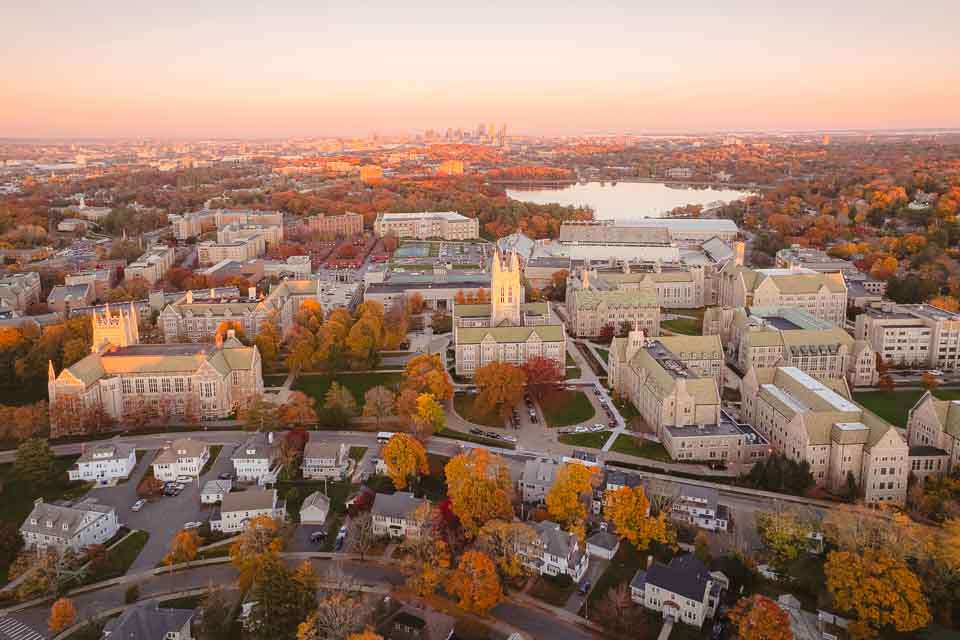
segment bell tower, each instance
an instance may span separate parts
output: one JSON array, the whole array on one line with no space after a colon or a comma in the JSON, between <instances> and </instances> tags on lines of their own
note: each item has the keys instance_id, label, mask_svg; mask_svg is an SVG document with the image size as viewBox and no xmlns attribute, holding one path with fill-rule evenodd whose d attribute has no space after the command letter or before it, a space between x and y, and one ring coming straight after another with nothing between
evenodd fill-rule
<instances>
[{"instance_id":1,"label":"bell tower","mask_svg":"<svg viewBox=\"0 0 960 640\"><path fill-rule=\"evenodd\" d=\"M118 315L112 314L109 305L106 305L105 312L103 316L95 312L93 316L93 327L92 352L96 353L108 346L123 347L139 343L138 315L132 301L126 311L122 306Z\"/></svg>"},{"instance_id":2,"label":"bell tower","mask_svg":"<svg viewBox=\"0 0 960 640\"><path fill-rule=\"evenodd\" d=\"M499 251L495 249L491 274L491 326L521 326L521 305L523 301L524 291L521 280L519 261L516 251L512 251L507 265L504 265L503 257Z\"/></svg>"}]
</instances>

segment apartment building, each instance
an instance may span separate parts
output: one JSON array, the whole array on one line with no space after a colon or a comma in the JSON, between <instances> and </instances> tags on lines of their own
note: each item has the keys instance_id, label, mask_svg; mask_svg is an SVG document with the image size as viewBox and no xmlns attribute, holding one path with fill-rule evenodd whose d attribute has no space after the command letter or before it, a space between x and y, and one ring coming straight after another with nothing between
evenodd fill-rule
<instances>
[{"instance_id":1,"label":"apartment building","mask_svg":"<svg viewBox=\"0 0 960 640\"><path fill-rule=\"evenodd\" d=\"M219 509L211 516L210 523L212 530L227 533L237 533L245 529L253 519L266 516L276 521L282 522L286 516L286 506L284 501L279 499L275 489L248 489L244 491L230 492L224 495Z\"/></svg>"},{"instance_id":2,"label":"apartment building","mask_svg":"<svg viewBox=\"0 0 960 640\"><path fill-rule=\"evenodd\" d=\"M825 252L819 249L794 244L790 247L777 251L775 258L775 267L782 268L800 267L823 273L855 273L859 271L853 263L849 261L832 257Z\"/></svg>"},{"instance_id":3,"label":"apartment building","mask_svg":"<svg viewBox=\"0 0 960 640\"><path fill-rule=\"evenodd\" d=\"M893 426L850 400L849 387L843 378L818 380L794 366L749 370L742 381L743 415L772 446L791 460L808 462L816 484L834 493L842 493L848 488L848 478L852 478L867 504L885 503L899 505L905 504L910 461L907 443Z\"/></svg>"},{"instance_id":4,"label":"apartment building","mask_svg":"<svg viewBox=\"0 0 960 640\"><path fill-rule=\"evenodd\" d=\"M735 222L729 219L709 218L680 218L662 217L660 218L645 218L622 222L611 220L567 221L561 223L560 242L605 240L610 242L627 241L640 244L664 244L675 243L683 245L702 244L714 238L727 242L735 242L739 235L739 229ZM642 238L633 234L646 233Z\"/></svg>"},{"instance_id":5,"label":"apartment building","mask_svg":"<svg viewBox=\"0 0 960 640\"><path fill-rule=\"evenodd\" d=\"M209 445L191 438L182 438L174 441L165 447L155 459L153 463L154 476L161 481L172 481L181 476L197 477L209 459L210 453Z\"/></svg>"},{"instance_id":6,"label":"apartment building","mask_svg":"<svg viewBox=\"0 0 960 640\"><path fill-rule=\"evenodd\" d=\"M542 502L552 486L560 465L556 461L549 459L533 459L525 462L518 485L519 494L524 502L533 503Z\"/></svg>"},{"instance_id":7,"label":"apartment building","mask_svg":"<svg viewBox=\"0 0 960 640\"><path fill-rule=\"evenodd\" d=\"M281 225L262 225L231 223L219 229L217 233L217 243L227 243L250 238L259 235L263 237L267 249L275 247L282 243L284 238L284 227Z\"/></svg>"},{"instance_id":8,"label":"apartment building","mask_svg":"<svg viewBox=\"0 0 960 640\"><path fill-rule=\"evenodd\" d=\"M752 269L729 262L720 270L719 306L728 307L785 307L800 308L816 318L841 326L845 323L847 304L847 288L842 274L836 273L826 274L798 267L783 269Z\"/></svg>"},{"instance_id":9,"label":"apartment building","mask_svg":"<svg viewBox=\"0 0 960 640\"><path fill-rule=\"evenodd\" d=\"M382 213L378 214L374 224L374 231L381 238L389 233L401 238L422 239L438 238L445 240L471 240L479 237L479 221L475 218L470 218L456 212L418 212L414 213Z\"/></svg>"},{"instance_id":10,"label":"apartment building","mask_svg":"<svg viewBox=\"0 0 960 640\"><path fill-rule=\"evenodd\" d=\"M679 461L693 461L728 464L753 464L768 458L770 451L770 443L750 425L735 419L726 411L721 408L719 420L715 423L703 424L669 425L664 426L661 442L672 459Z\"/></svg>"},{"instance_id":11,"label":"apartment building","mask_svg":"<svg viewBox=\"0 0 960 640\"><path fill-rule=\"evenodd\" d=\"M237 447L231 455L231 459L238 482L255 482L259 484L264 484L275 480L278 469L276 469L278 454L278 448L274 446L273 433L258 432L253 434Z\"/></svg>"},{"instance_id":12,"label":"apartment building","mask_svg":"<svg viewBox=\"0 0 960 640\"><path fill-rule=\"evenodd\" d=\"M58 285L53 287L48 295L47 302L48 308L53 311L68 315L72 309L85 307L91 304L94 299L94 287L88 283L83 284L63 285Z\"/></svg>"},{"instance_id":13,"label":"apartment building","mask_svg":"<svg viewBox=\"0 0 960 640\"><path fill-rule=\"evenodd\" d=\"M338 444L329 442L324 442L312 433L310 441L306 445L303 455L303 461L301 467L304 479L325 479L340 480L344 479L348 471L350 462L347 446L343 443Z\"/></svg>"},{"instance_id":14,"label":"apartment building","mask_svg":"<svg viewBox=\"0 0 960 640\"><path fill-rule=\"evenodd\" d=\"M143 254L137 260L126 265L124 272L125 279L130 280L142 279L151 285L162 279L170 268L174 265L176 256L174 248L161 245L155 245Z\"/></svg>"},{"instance_id":15,"label":"apartment building","mask_svg":"<svg viewBox=\"0 0 960 640\"><path fill-rule=\"evenodd\" d=\"M179 242L199 236L207 229L219 229L229 224L250 225L283 226L283 213L277 211L205 209L183 214L173 214L168 216L168 220L173 228L174 236Z\"/></svg>"},{"instance_id":16,"label":"apartment building","mask_svg":"<svg viewBox=\"0 0 960 640\"><path fill-rule=\"evenodd\" d=\"M431 505L428 500L416 498L411 492L397 492L393 494L376 494L371 510L374 534L378 536L387 536L398 539L419 535L420 522L417 517L418 510L422 508L429 509Z\"/></svg>"},{"instance_id":17,"label":"apartment building","mask_svg":"<svg viewBox=\"0 0 960 640\"><path fill-rule=\"evenodd\" d=\"M64 284L68 286L88 284L93 288L93 299L105 299L108 293L113 286L115 281L115 271L112 269L92 269L64 275Z\"/></svg>"},{"instance_id":18,"label":"apartment building","mask_svg":"<svg viewBox=\"0 0 960 640\"><path fill-rule=\"evenodd\" d=\"M569 318L568 327L576 337L598 337L605 326L610 326L619 331L621 327L628 326L633 329L643 329L649 337L659 335L660 323L660 308L654 286L647 282L622 289L611 287L607 280L595 276L591 283L590 271L582 270L580 278L572 277L568 279L565 302Z\"/></svg>"},{"instance_id":19,"label":"apartment building","mask_svg":"<svg viewBox=\"0 0 960 640\"><path fill-rule=\"evenodd\" d=\"M79 551L92 545L103 544L112 538L118 531L120 526L115 508L89 501L84 501L74 504L53 504L44 502L41 497L34 501L33 509L21 526L19 530L26 547L36 547L40 549L52 548L62 551L68 549Z\"/></svg>"},{"instance_id":20,"label":"apartment building","mask_svg":"<svg viewBox=\"0 0 960 640\"><path fill-rule=\"evenodd\" d=\"M343 214L331 216L327 215L312 216L304 220L304 225L310 232L332 237L357 235L362 233L364 220L362 214L347 212Z\"/></svg>"},{"instance_id":21,"label":"apartment building","mask_svg":"<svg viewBox=\"0 0 960 640\"><path fill-rule=\"evenodd\" d=\"M262 256L266 251L266 238L260 234L255 234L228 241L216 241L210 240L201 242L196 245L199 264L203 266L212 265L225 260L244 262Z\"/></svg>"},{"instance_id":22,"label":"apartment building","mask_svg":"<svg viewBox=\"0 0 960 640\"><path fill-rule=\"evenodd\" d=\"M855 320L855 338L868 341L873 350L890 366L926 368L957 369L960 364L960 315L925 304L907 305L884 303L878 306L868 307Z\"/></svg>"},{"instance_id":23,"label":"apartment building","mask_svg":"<svg viewBox=\"0 0 960 640\"><path fill-rule=\"evenodd\" d=\"M136 450L134 446L115 441L86 446L74 465L68 471L68 476L71 481L90 481L102 484L108 484L114 481L128 478L136 465Z\"/></svg>"}]
</instances>

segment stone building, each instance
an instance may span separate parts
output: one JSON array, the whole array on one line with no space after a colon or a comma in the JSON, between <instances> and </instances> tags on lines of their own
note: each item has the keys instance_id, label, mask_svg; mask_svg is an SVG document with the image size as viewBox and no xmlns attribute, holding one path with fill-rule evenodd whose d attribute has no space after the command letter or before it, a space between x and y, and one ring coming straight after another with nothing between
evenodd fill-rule
<instances>
[{"instance_id":1,"label":"stone building","mask_svg":"<svg viewBox=\"0 0 960 640\"><path fill-rule=\"evenodd\" d=\"M960 367L960 314L947 311L928 305L901 305L890 302L866 308L856 319L855 338L867 341L873 349L888 365L912 367L935 367L954 370Z\"/></svg>"},{"instance_id":2,"label":"stone building","mask_svg":"<svg viewBox=\"0 0 960 640\"><path fill-rule=\"evenodd\" d=\"M582 270L580 279L573 277L568 280L566 291L566 307L569 318L569 328L576 337L595 337L600 335L604 326L609 325L618 331L626 325L633 329L641 329L651 336L659 335L660 323L660 306L657 299L656 289L652 283L642 281L635 287L620 288L611 286L607 281L599 277L591 278L589 270Z\"/></svg>"},{"instance_id":3,"label":"stone building","mask_svg":"<svg viewBox=\"0 0 960 640\"><path fill-rule=\"evenodd\" d=\"M738 265L734 262L729 262L720 270L719 305L726 307L785 307L800 308L819 319L841 326L846 322L847 289L842 273L826 274L798 267L771 269L754 269Z\"/></svg>"},{"instance_id":4,"label":"stone building","mask_svg":"<svg viewBox=\"0 0 960 640\"><path fill-rule=\"evenodd\" d=\"M417 212L415 213L382 213L378 214L374 224L374 230L377 235L382 237L388 234L393 234L400 238L423 239L439 238L445 240L471 240L479 237L479 221L475 218L470 218L456 212Z\"/></svg>"}]
</instances>

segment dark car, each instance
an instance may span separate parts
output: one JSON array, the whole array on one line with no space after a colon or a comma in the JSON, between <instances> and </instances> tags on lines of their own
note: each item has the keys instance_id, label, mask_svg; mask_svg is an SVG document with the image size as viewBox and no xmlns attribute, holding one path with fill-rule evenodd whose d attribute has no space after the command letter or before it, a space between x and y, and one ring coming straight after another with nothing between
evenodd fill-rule
<instances>
[{"instance_id":1,"label":"dark car","mask_svg":"<svg viewBox=\"0 0 960 640\"><path fill-rule=\"evenodd\" d=\"M484 434L483 430L482 430L478 428L471 428L469 431L470 434L477 435L482 435Z\"/></svg>"},{"instance_id":2,"label":"dark car","mask_svg":"<svg viewBox=\"0 0 960 640\"><path fill-rule=\"evenodd\" d=\"M218 479L223 480L233 480L235 475L231 472L225 472L218 475Z\"/></svg>"},{"instance_id":3,"label":"dark car","mask_svg":"<svg viewBox=\"0 0 960 640\"><path fill-rule=\"evenodd\" d=\"M577 591L582 595L586 595L590 590L591 586L591 582L588 580L582 580L578 585Z\"/></svg>"}]
</instances>

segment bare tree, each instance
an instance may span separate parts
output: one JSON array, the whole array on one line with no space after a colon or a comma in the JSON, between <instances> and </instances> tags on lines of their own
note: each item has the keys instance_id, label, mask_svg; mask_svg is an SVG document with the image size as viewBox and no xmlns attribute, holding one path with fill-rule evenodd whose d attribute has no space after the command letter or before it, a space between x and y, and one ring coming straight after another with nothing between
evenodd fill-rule
<instances>
[{"instance_id":1,"label":"bare tree","mask_svg":"<svg viewBox=\"0 0 960 640\"><path fill-rule=\"evenodd\" d=\"M365 555L370 551L376 541L376 537L374 532L371 513L368 511L351 518L348 524L348 530L347 537L351 552L358 554L361 560L365 560Z\"/></svg>"}]
</instances>

